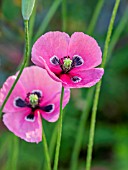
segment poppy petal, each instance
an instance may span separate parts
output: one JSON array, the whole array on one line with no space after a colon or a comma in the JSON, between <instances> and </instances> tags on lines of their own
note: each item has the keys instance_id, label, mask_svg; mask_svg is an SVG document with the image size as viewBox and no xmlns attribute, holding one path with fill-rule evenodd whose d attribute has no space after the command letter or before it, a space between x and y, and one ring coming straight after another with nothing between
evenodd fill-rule
<instances>
[{"instance_id":1,"label":"poppy petal","mask_svg":"<svg viewBox=\"0 0 128 170\"><path fill-rule=\"evenodd\" d=\"M3 115L3 121L4 123L10 131L12 131L14 134L28 142L35 142L37 143L41 141L42 139L42 122L40 116L40 114L35 115L35 119L34 121L30 121L26 120L26 116L29 115L29 111L28 113L26 112L20 112L8 113L7 111L7 113Z\"/></svg>"},{"instance_id":2,"label":"poppy petal","mask_svg":"<svg viewBox=\"0 0 128 170\"><path fill-rule=\"evenodd\" d=\"M45 105L48 106L52 105L52 108L50 112L47 111L49 110L45 110L43 111L42 109L41 113L43 118L50 122L54 122L58 120L60 112L60 97L61 93L59 93L50 101L52 102L51 104L49 100L49 104L45 103L47 104L44 103L44 107ZM70 91L68 88L64 90L63 105L63 109L69 101L70 95Z\"/></svg>"},{"instance_id":3,"label":"poppy petal","mask_svg":"<svg viewBox=\"0 0 128 170\"><path fill-rule=\"evenodd\" d=\"M68 88L70 87L71 88L75 88L90 87L96 84L102 77L104 73L104 69L100 68L93 68L89 70L83 70L76 73L76 72L72 70L71 72L70 70L70 74L66 75L68 74L64 74L61 76L61 80L64 82L66 82L68 83L64 86Z\"/></svg>"},{"instance_id":4,"label":"poppy petal","mask_svg":"<svg viewBox=\"0 0 128 170\"><path fill-rule=\"evenodd\" d=\"M32 62L35 64L44 68L44 66L41 62L39 58L40 55L46 62L51 71L58 73L58 75L61 71L61 69L58 63L54 64L56 60L55 61L55 57L56 55L56 59L58 59L62 58L68 54L68 46L70 38L67 33L57 31L55 32L49 32L43 35L37 40L33 46L32 51ZM53 58L54 58L54 62L53 63Z\"/></svg>"},{"instance_id":5,"label":"poppy petal","mask_svg":"<svg viewBox=\"0 0 128 170\"><path fill-rule=\"evenodd\" d=\"M101 50L97 43L95 39L90 36L85 34L81 32L74 32L76 33L72 34L69 45L69 49L68 54L71 58L74 58L76 56L80 56L84 62L78 69L83 69L81 70L85 69L84 70L92 68L98 66L100 63L101 65L102 57L101 59L102 54Z\"/></svg>"}]
</instances>

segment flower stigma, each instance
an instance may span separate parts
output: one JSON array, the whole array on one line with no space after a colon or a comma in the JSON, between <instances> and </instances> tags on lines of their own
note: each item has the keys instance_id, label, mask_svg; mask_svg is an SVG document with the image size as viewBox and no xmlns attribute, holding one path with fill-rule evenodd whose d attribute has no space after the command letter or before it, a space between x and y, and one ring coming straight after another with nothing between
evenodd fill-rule
<instances>
[{"instance_id":1,"label":"flower stigma","mask_svg":"<svg viewBox=\"0 0 128 170\"><path fill-rule=\"evenodd\" d=\"M69 58L67 58L63 60L63 69L66 73L67 72L70 70L72 64L72 60Z\"/></svg>"},{"instance_id":2,"label":"flower stigma","mask_svg":"<svg viewBox=\"0 0 128 170\"><path fill-rule=\"evenodd\" d=\"M31 94L29 97L29 101L32 107L35 108L36 105L38 105L38 96L35 94Z\"/></svg>"}]
</instances>

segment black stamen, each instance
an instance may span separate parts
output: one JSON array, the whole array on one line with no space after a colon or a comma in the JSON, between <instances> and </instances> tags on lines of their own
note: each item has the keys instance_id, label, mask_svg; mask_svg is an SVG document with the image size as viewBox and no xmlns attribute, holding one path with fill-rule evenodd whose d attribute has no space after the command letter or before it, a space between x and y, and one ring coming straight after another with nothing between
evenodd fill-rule
<instances>
[{"instance_id":1,"label":"black stamen","mask_svg":"<svg viewBox=\"0 0 128 170\"><path fill-rule=\"evenodd\" d=\"M39 99L41 97L41 93L38 91L34 91L33 94L36 94L38 97Z\"/></svg>"},{"instance_id":2,"label":"black stamen","mask_svg":"<svg viewBox=\"0 0 128 170\"><path fill-rule=\"evenodd\" d=\"M25 101L20 98L19 98L15 100L15 105L19 107L26 107L27 105Z\"/></svg>"}]
</instances>

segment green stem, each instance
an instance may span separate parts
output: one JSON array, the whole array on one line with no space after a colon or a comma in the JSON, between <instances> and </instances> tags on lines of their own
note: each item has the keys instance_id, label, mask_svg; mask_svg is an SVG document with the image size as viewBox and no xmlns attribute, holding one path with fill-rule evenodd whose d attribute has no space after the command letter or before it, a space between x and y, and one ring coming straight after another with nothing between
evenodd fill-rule
<instances>
[{"instance_id":1,"label":"green stem","mask_svg":"<svg viewBox=\"0 0 128 170\"><path fill-rule=\"evenodd\" d=\"M12 162L11 160L12 168L13 170L17 170L18 169L17 166L18 160L19 146L19 138L15 136L11 137L13 138L13 144L12 142L13 147L12 145L13 151L11 154L12 154Z\"/></svg>"},{"instance_id":2,"label":"green stem","mask_svg":"<svg viewBox=\"0 0 128 170\"><path fill-rule=\"evenodd\" d=\"M26 44L25 47L25 55L23 63L20 69L19 73L16 78L16 79L13 84L6 97L0 109L0 116L1 116L3 109L7 101L10 96L18 81L22 73L27 61L27 59L29 56L29 39L28 24L28 20L26 20L24 21L25 29L25 40Z\"/></svg>"},{"instance_id":3,"label":"green stem","mask_svg":"<svg viewBox=\"0 0 128 170\"><path fill-rule=\"evenodd\" d=\"M92 88L88 90L86 101L87 102L83 110L81 117L79 126L77 131L76 138L74 146L72 155L71 160L70 170L77 170L78 158L80 151L82 143L83 137L84 132L86 124L89 114L92 103L92 102L94 91L95 88L93 86Z\"/></svg>"},{"instance_id":4,"label":"green stem","mask_svg":"<svg viewBox=\"0 0 128 170\"><path fill-rule=\"evenodd\" d=\"M100 90L102 81L101 81L97 84L96 89L94 100L92 112L91 123L90 128L89 141L87 153L86 168L86 170L90 170L92 157L92 151L93 147L94 135L95 129L96 119L96 115L97 109L99 98ZM108 30L105 43L103 55L103 61L101 67L103 67L104 68L106 63L106 59L107 57L109 44L112 32L115 19L117 11L119 6L120 0L116 0L114 8L112 14L110 22L108 29Z\"/></svg>"},{"instance_id":5,"label":"green stem","mask_svg":"<svg viewBox=\"0 0 128 170\"><path fill-rule=\"evenodd\" d=\"M49 152L51 160L53 160L53 157L56 144L57 138L57 134L58 126L55 126L54 131L53 129L53 134L50 141Z\"/></svg>"},{"instance_id":6,"label":"green stem","mask_svg":"<svg viewBox=\"0 0 128 170\"><path fill-rule=\"evenodd\" d=\"M51 166L49 152L47 142L44 130L43 125L42 126L42 133L43 137L42 141L44 149L45 158L47 163L47 167L46 165L47 169L47 170L51 170Z\"/></svg>"},{"instance_id":7,"label":"green stem","mask_svg":"<svg viewBox=\"0 0 128 170\"><path fill-rule=\"evenodd\" d=\"M60 116L58 122L58 131L57 142L55 156L54 165L53 170L57 170L58 169L58 165L59 155L60 147L62 132L62 117L63 111L62 107L64 92L64 87L62 87L61 95L60 100Z\"/></svg>"},{"instance_id":8,"label":"green stem","mask_svg":"<svg viewBox=\"0 0 128 170\"><path fill-rule=\"evenodd\" d=\"M60 102L60 117L58 122L58 126L56 126L54 132L55 130L55 132L51 139L53 139L51 140L55 143L56 141L56 137L55 139L56 135L55 134L56 134L58 135L57 137L57 142L55 156L54 165L53 169L56 170L58 169L58 167L59 153L61 140L62 130L62 116L63 112L62 107L63 99L64 91L64 87L62 87ZM67 15L66 15L67 13L66 0L62 0L62 31L66 31L67 25ZM53 154L54 148L52 141L49 150L50 148L50 154L51 154L50 156L52 157L52 152ZM58 130L58 134L57 133L57 129Z\"/></svg>"},{"instance_id":9,"label":"green stem","mask_svg":"<svg viewBox=\"0 0 128 170\"><path fill-rule=\"evenodd\" d=\"M104 49L103 56L103 60L101 66L102 67L104 68L105 66L107 57L109 44L110 43L111 33L112 35L113 26L115 19L118 8L120 1L121 0L116 0L114 8L112 14L110 22L108 29L107 36L106 37Z\"/></svg>"},{"instance_id":10,"label":"green stem","mask_svg":"<svg viewBox=\"0 0 128 170\"><path fill-rule=\"evenodd\" d=\"M119 23L116 28L113 34L111 41L109 50L108 55L107 61L108 61L116 44L121 34L125 27L128 22L128 16L127 18L128 14L128 5L125 10L124 14L120 20Z\"/></svg>"},{"instance_id":11,"label":"green stem","mask_svg":"<svg viewBox=\"0 0 128 170\"><path fill-rule=\"evenodd\" d=\"M32 46L32 39L34 26L36 14L36 6L37 8L36 4L35 2L35 4L32 15L31 16L29 22L29 54L27 58L27 60L25 66L25 67L29 65L31 55L30 54ZM20 62L18 67L17 70L20 70L21 66L22 63L24 59L25 53L25 51L23 55L23 60L21 60L21 62Z\"/></svg>"},{"instance_id":12,"label":"green stem","mask_svg":"<svg viewBox=\"0 0 128 170\"><path fill-rule=\"evenodd\" d=\"M42 23L37 31L37 32L33 39L34 39L34 43L38 37L42 35L40 34L43 34L48 25L52 18L54 14L58 8L62 0L54 0L53 4L52 5L47 14Z\"/></svg>"},{"instance_id":13,"label":"green stem","mask_svg":"<svg viewBox=\"0 0 128 170\"><path fill-rule=\"evenodd\" d=\"M25 67L26 66L30 65L29 64L31 55L30 55L32 44L33 31L34 27L35 20L36 14L36 8L37 10L36 2L32 13L32 14L30 18L29 25L29 45L30 43L29 48L30 46L29 50L29 54L27 59Z\"/></svg>"},{"instance_id":14,"label":"green stem","mask_svg":"<svg viewBox=\"0 0 128 170\"><path fill-rule=\"evenodd\" d=\"M67 9L66 4L67 6L66 2L67 4L66 0L62 0L62 31L66 32L67 26Z\"/></svg>"},{"instance_id":15,"label":"green stem","mask_svg":"<svg viewBox=\"0 0 128 170\"><path fill-rule=\"evenodd\" d=\"M99 0L97 4L94 12L90 23L87 31L89 35L91 35L94 29L97 22L97 20L101 11L103 4L104 4L104 0Z\"/></svg>"},{"instance_id":16,"label":"green stem","mask_svg":"<svg viewBox=\"0 0 128 170\"><path fill-rule=\"evenodd\" d=\"M78 162L78 158L80 151L82 143L83 138L84 128L86 125L86 124L89 114L91 107L94 91L94 87L92 87L92 88L88 90L87 97L86 102L87 100L87 104L86 106L83 110L82 114L81 115L80 123L78 129L75 142L72 154L71 161L70 169L73 170L79 169L77 167ZM97 22L97 20L98 18L104 3L104 0L99 0L97 4L94 12L90 23L88 27L87 33L91 35L94 29Z\"/></svg>"},{"instance_id":17,"label":"green stem","mask_svg":"<svg viewBox=\"0 0 128 170\"><path fill-rule=\"evenodd\" d=\"M50 159L52 162L53 158L55 149L57 138L57 133L58 127L56 124L55 127L52 133L52 136L50 140L49 149L49 153ZM46 162L44 162L43 167L45 170L46 168Z\"/></svg>"}]
</instances>

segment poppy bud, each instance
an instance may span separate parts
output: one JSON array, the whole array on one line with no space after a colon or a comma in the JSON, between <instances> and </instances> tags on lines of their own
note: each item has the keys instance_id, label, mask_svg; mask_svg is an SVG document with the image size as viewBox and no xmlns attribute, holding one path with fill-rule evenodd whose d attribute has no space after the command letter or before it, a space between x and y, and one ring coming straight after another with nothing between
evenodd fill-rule
<instances>
[{"instance_id":1,"label":"poppy bud","mask_svg":"<svg viewBox=\"0 0 128 170\"><path fill-rule=\"evenodd\" d=\"M32 13L33 7L34 9L35 0L22 0L22 15L24 20L29 20L30 17Z\"/></svg>"}]
</instances>

